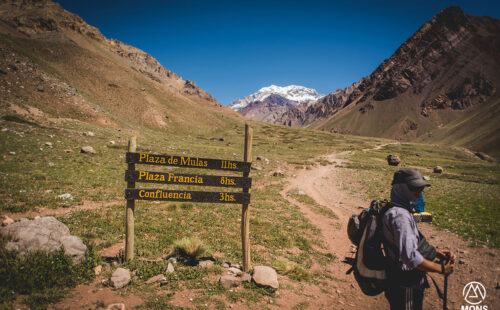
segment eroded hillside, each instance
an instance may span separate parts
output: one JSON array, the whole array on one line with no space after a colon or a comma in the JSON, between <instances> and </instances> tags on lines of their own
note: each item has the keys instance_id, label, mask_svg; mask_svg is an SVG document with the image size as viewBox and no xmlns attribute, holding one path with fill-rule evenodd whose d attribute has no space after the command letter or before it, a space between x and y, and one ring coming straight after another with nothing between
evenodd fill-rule
<instances>
[{"instance_id":1,"label":"eroded hillside","mask_svg":"<svg viewBox=\"0 0 500 310\"><path fill-rule=\"evenodd\" d=\"M50 1L10 1L0 4L0 76L0 101L2 115L19 114L37 122L53 121L59 118L69 118L118 128L138 125L167 130L194 132L227 125L229 119L238 122L242 118L229 109L224 108L208 93L197 86L195 82L183 79L163 66L151 56L136 48L113 39L107 39L95 28L87 24L79 17L66 11L57 4Z\"/></svg>"}]
</instances>

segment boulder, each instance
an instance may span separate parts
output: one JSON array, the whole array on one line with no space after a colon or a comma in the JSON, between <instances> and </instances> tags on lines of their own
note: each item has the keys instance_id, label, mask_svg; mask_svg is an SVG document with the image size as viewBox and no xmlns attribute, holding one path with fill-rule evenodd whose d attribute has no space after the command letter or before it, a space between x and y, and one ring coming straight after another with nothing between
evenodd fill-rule
<instances>
[{"instance_id":1,"label":"boulder","mask_svg":"<svg viewBox=\"0 0 500 310\"><path fill-rule=\"evenodd\" d=\"M434 167L433 171L435 172L433 173L437 173L439 174L443 173L443 168L440 166L435 166L437 167Z\"/></svg>"},{"instance_id":2,"label":"boulder","mask_svg":"<svg viewBox=\"0 0 500 310\"><path fill-rule=\"evenodd\" d=\"M130 271L127 269L121 268L117 268L113 274L110 280L112 287L117 288L121 288L125 286L130 282L131 278Z\"/></svg>"},{"instance_id":3,"label":"boulder","mask_svg":"<svg viewBox=\"0 0 500 310\"><path fill-rule=\"evenodd\" d=\"M388 154L387 160L389 165L394 166L398 166L400 163L401 162L399 157L396 155L391 155L393 154L389 155Z\"/></svg>"},{"instance_id":4,"label":"boulder","mask_svg":"<svg viewBox=\"0 0 500 310\"><path fill-rule=\"evenodd\" d=\"M279 285L276 272L273 268L266 266L255 266L253 272L253 280L257 285L266 287L270 287L274 289L278 289Z\"/></svg>"},{"instance_id":5,"label":"boulder","mask_svg":"<svg viewBox=\"0 0 500 310\"><path fill-rule=\"evenodd\" d=\"M87 248L79 238L71 235L67 226L57 220L53 217L42 217L33 220L23 219L1 229L2 233L11 235L14 241L7 242L6 249L10 250L14 250L18 252L20 256L25 256L29 251L40 250L51 252L59 250L63 246L66 254L72 257L74 263L79 263L85 256Z\"/></svg>"},{"instance_id":6,"label":"boulder","mask_svg":"<svg viewBox=\"0 0 500 310\"><path fill-rule=\"evenodd\" d=\"M239 286L242 280L240 278L233 275L225 275L221 277L219 281L221 285L227 289L232 288L230 287L235 287Z\"/></svg>"},{"instance_id":7,"label":"boulder","mask_svg":"<svg viewBox=\"0 0 500 310\"><path fill-rule=\"evenodd\" d=\"M82 153L89 154L95 154L96 152L93 147L89 146L85 146L83 147L82 147L80 152Z\"/></svg>"}]
</instances>

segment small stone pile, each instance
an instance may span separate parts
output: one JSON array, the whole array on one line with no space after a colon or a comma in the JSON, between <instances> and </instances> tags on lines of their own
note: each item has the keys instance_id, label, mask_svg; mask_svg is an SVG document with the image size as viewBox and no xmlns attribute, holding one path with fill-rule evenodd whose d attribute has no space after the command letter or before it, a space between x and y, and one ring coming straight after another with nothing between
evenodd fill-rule
<instances>
[{"instance_id":1,"label":"small stone pile","mask_svg":"<svg viewBox=\"0 0 500 310\"><path fill-rule=\"evenodd\" d=\"M276 272L273 268L266 266L254 266L252 277L250 274L244 272L236 265L231 265L230 268L228 263L222 266L227 268L226 274L222 276L219 281L222 286L228 289L234 287L238 287L243 282L251 282L252 280L258 285L263 287L267 287L275 289L279 289L279 285Z\"/></svg>"}]
</instances>

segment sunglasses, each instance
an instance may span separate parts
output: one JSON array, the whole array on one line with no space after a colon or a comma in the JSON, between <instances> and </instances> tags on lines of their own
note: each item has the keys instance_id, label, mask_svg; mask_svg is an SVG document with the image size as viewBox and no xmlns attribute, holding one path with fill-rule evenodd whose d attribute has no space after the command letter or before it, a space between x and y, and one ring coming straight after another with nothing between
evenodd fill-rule
<instances>
[{"instance_id":1,"label":"sunglasses","mask_svg":"<svg viewBox=\"0 0 500 310\"><path fill-rule=\"evenodd\" d=\"M408 185L409 190L412 192L423 192L425 187L413 187Z\"/></svg>"}]
</instances>

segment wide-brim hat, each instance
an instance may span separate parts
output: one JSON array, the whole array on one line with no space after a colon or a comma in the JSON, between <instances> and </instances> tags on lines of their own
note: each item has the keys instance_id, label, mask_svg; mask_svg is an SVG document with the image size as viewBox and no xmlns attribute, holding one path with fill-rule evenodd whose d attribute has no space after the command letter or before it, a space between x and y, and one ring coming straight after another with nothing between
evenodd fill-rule
<instances>
[{"instance_id":1,"label":"wide-brim hat","mask_svg":"<svg viewBox=\"0 0 500 310\"><path fill-rule=\"evenodd\" d=\"M408 168L397 170L394 174L392 185L397 184L406 184L411 187L416 188L420 188L424 187L431 186L431 184L425 181L417 170Z\"/></svg>"}]
</instances>

